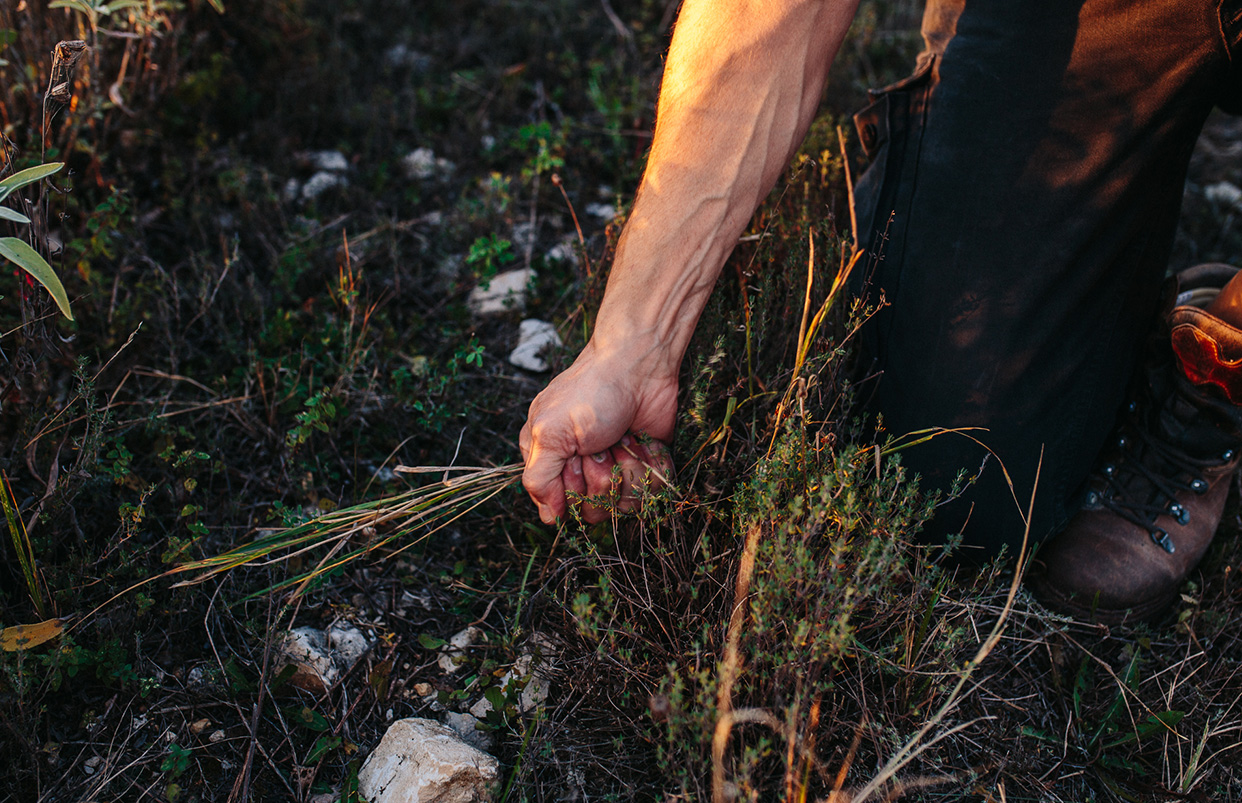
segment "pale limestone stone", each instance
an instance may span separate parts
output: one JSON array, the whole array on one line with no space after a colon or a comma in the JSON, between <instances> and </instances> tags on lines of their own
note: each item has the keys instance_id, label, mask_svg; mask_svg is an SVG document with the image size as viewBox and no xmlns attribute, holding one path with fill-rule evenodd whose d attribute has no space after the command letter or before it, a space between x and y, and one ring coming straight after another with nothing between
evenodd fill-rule
<instances>
[{"instance_id":1,"label":"pale limestone stone","mask_svg":"<svg viewBox=\"0 0 1242 803\"><path fill-rule=\"evenodd\" d=\"M560 348L562 344L555 326L550 323L535 319L522 320L520 325L518 343L509 356L509 362L517 367L536 372L547 371L549 366L540 354L547 348Z\"/></svg>"},{"instance_id":2,"label":"pale limestone stone","mask_svg":"<svg viewBox=\"0 0 1242 803\"><path fill-rule=\"evenodd\" d=\"M498 777L499 763L495 758L463 742L450 728L430 720L411 718L393 722L358 774L360 794L370 803L484 803L493 799L493 787Z\"/></svg>"},{"instance_id":3,"label":"pale limestone stone","mask_svg":"<svg viewBox=\"0 0 1242 803\"><path fill-rule=\"evenodd\" d=\"M330 189L346 186L348 183L344 176L335 172L321 171L314 174L301 188L301 197L305 200L313 200Z\"/></svg>"},{"instance_id":4,"label":"pale limestone stone","mask_svg":"<svg viewBox=\"0 0 1242 803\"><path fill-rule=\"evenodd\" d=\"M344 172L349 169L349 161L342 152L333 150L323 150L308 154L308 161L317 171Z\"/></svg>"},{"instance_id":5,"label":"pale limestone stone","mask_svg":"<svg viewBox=\"0 0 1242 803\"><path fill-rule=\"evenodd\" d=\"M449 711L444 716L445 725L459 735L462 740L474 747L485 752L492 750L494 740L491 732L478 729L479 719L468 713L461 713Z\"/></svg>"},{"instance_id":6,"label":"pale limestone stone","mask_svg":"<svg viewBox=\"0 0 1242 803\"><path fill-rule=\"evenodd\" d=\"M499 684L501 690L507 693L517 684L525 682L517 701L517 708L522 713L528 713L546 702L550 689L549 668L556 652L550 641L542 633L534 633L523 652L508 671L501 678ZM493 708L488 698L482 697L469 710L470 715L483 720Z\"/></svg>"},{"instance_id":7,"label":"pale limestone stone","mask_svg":"<svg viewBox=\"0 0 1242 803\"><path fill-rule=\"evenodd\" d=\"M423 147L416 149L405 156L401 161L401 170L407 179L422 181L438 178L445 178L452 174L456 166L450 161L442 157L437 157L430 148Z\"/></svg>"},{"instance_id":8,"label":"pale limestone stone","mask_svg":"<svg viewBox=\"0 0 1242 803\"><path fill-rule=\"evenodd\" d=\"M603 221L610 221L618 215L619 213L615 205L610 203L592 203L585 206L586 213L595 217Z\"/></svg>"},{"instance_id":9,"label":"pale limestone stone","mask_svg":"<svg viewBox=\"0 0 1242 803\"><path fill-rule=\"evenodd\" d=\"M339 677L339 671L332 657L327 635L323 631L309 627L302 627L293 630L286 634L280 645L280 651L286 660L297 668L290 682L297 687L316 693L321 693L335 684Z\"/></svg>"},{"instance_id":10,"label":"pale limestone stone","mask_svg":"<svg viewBox=\"0 0 1242 803\"><path fill-rule=\"evenodd\" d=\"M482 632L479 628L471 626L453 635L449 640L448 644L441 648L441 653L438 659L438 664L444 673L451 674L457 671L459 667L455 659L462 654L464 650L471 646L482 636Z\"/></svg>"},{"instance_id":11,"label":"pale limestone stone","mask_svg":"<svg viewBox=\"0 0 1242 803\"><path fill-rule=\"evenodd\" d=\"M518 269L498 274L487 282L487 287L480 286L471 291L467 304L475 314L492 314L524 308L528 285L537 278L534 269Z\"/></svg>"},{"instance_id":12,"label":"pale limestone stone","mask_svg":"<svg viewBox=\"0 0 1242 803\"><path fill-rule=\"evenodd\" d=\"M1204 188L1204 196L1210 201L1225 206L1242 209L1242 189L1227 181L1222 181Z\"/></svg>"},{"instance_id":13,"label":"pale limestone stone","mask_svg":"<svg viewBox=\"0 0 1242 803\"><path fill-rule=\"evenodd\" d=\"M344 669L348 670L370 649L371 641L359 629L352 624L345 622L336 622L327 630L327 639L332 648L334 660Z\"/></svg>"}]
</instances>

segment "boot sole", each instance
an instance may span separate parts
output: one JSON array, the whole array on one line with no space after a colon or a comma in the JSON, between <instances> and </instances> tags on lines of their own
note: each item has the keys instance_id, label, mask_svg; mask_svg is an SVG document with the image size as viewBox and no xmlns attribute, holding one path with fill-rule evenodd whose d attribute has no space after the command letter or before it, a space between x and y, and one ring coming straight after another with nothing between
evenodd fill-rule
<instances>
[{"instance_id":1,"label":"boot sole","mask_svg":"<svg viewBox=\"0 0 1242 803\"><path fill-rule=\"evenodd\" d=\"M1069 596L1049 583L1041 576L1028 578L1026 585L1038 601L1051 611L1068 615L1082 621L1110 625L1118 625L1149 621L1166 612L1177 599L1178 593L1176 589L1157 598L1123 609L1105 608L1083 605L1080 595Z\"/></svg>"}]
</instances>

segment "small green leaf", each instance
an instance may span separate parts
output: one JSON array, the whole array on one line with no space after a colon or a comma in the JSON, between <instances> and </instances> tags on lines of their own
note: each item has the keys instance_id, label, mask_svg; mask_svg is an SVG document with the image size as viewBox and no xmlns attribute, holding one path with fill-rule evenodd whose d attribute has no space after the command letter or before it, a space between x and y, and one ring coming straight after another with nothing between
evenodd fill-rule
<instances>
[{"instance_id":1,"label":"small green leaf","mask_svg":"<svg viewBox=\"0 0 1242 803\"><path fill-rule=\"evenodd\" d=\"M1118 738L1103 745L1102 749L1106 750L1114 748L1132 741L1137 741L1154 734L1172 730L1184 717L1184 712L1176 710L1167 710L1157 714L1149 715L1143 723L1138 723L1134 730L1129 732Z\"/></svg>"},{"instance_id":2,"label":"small green leaf","mask_svg":"<svg viewBox=\"0 0 1242 803\"><path fill-rule=\"evenodd\" d=\"M220 14L225 14L225 9L222 0L208 0L209 4Z\"/></svg>"},{"instance_id":3,"label":"small green leaf","mask_svg":"<svg viewBox=\"0 0 1242 803\"><path fill-rule=\"evenodd\" d=\"M444 639L433 636L429 634L424 633L419 635L418 639L419 643L424 649L431 650L437 650L447 643Z\"/></svg>"},{"instance_id":4,"label":"small green leaf","mask_svg":"<svg viewBox=\"0 0 1242 803\"><path fill-rule=\"evenodd\" d=\"M493 711L502 712L508 707L508 701L503 691L498 686L491 686L486 689L484 695L488 702L492 704Z\"/></svg>"},{"instance_id":5,"label":"small green leaf","mask_svg":"<svg viewBox=\"0 0 1242 803\"><path fill-rule=\"evenodd\" d=\"M0 202L15 190L19 188L35 182L59 172L64 166L64 162L53 162L25 169L7 178L0 182Z\"/></svg>"},{"instance_id":6,"label":"small green leaf","mask_svg":"<svg viewBox=\"0 0 1242 803\"><path fill-rule=\"evenodd\" d=\"M0 219L9 220L14 222L27 224L31 222L30 219L21 213L6 207L0 206Z\"/></svg>"},{"instance_id":7,"label":"small green leaf","mask_svg":"<svg viewBox=\"0 0 1242 803\"><path fill-rule=\"evenodd\" d=\"M49 9L62 8L70 8L78 11L93 19L97 16L96 10L81 0L53 0L48 6Z\"/></svg>"},{"instance_id":8,"label":"small green leaf","mask_svg":"<svg viewBox=\"0 0 1242 803\"><path fill-rule=\"evenodd\" d=\"M6 29L0 29L0 47L11 45L17 40L17 30L5 28Z\"/></svg>"},{"instance_id":9,"label":"small green leaf","mask_svg":"<svg viewBox=\"0 0 1242 803\"><path fill-rule=\"evenodd\" d=\"M311 765L317 762L336 749L342 744L342 738L338 736L331 736L323 735L318 737L304 761L304 765Z\"/></svg>"},{"instance_id":10,"label":"small green leaf","mask_svg":"<svg viewBox=\"0 0 1242 803\"><path fill-rule=\"evenodd\" d=\"M288 664L281 669L273 678L269 685L269 690L273 693L283 688L297 673L298 667L294 664Z\"/></svg>"},{"instance_id":11,"label":"small green leaf","mask_svg":"<svg viewBox=\"0 0 1242 803\"><path fill-rule=\"evenodd\" d=\"M0 256L10 260L26 271L49 292L64 316L70 320L74 320L66 293L60 281L48 263L24 241L17 237L0 238Z\"/></svg>"},{"instance_id":12,"label":"small green leaf","mask_svg":"<svg viewBox=\"0 0 1242 803\"><path fill-rule=\"evenodd\" d=\"M321 732L326 731L330 728L330 724L327 719L317 712L307 706L302 706L299 708L290 710L293 717L300 725L314 731Z\"/></svg>"}]
</instances>

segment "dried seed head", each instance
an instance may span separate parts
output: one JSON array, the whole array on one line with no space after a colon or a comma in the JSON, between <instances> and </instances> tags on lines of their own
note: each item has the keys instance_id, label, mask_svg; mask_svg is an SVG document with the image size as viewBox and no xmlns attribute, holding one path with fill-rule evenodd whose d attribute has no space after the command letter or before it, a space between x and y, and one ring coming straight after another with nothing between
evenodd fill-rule
<instances>
[{"instance_id":1,"label":"dried seed head","mask_svg":"<svg viewBox=\"0 0 1242 803\"><path fill-rule=\"evenodd\" d=\"M73 73L76 65L87 48L86 42L79 40L62 40L53 48L53 62L47 98L62 104L68 104L71 98Z\"/></svg>"}]
</instances>

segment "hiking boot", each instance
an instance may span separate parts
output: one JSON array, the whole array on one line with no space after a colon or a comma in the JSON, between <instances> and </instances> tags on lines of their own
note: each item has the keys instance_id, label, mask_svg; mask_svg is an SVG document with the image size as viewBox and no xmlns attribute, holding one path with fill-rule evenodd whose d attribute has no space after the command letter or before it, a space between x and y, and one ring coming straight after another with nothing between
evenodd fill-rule
<instances>
[{"instance_id":1,"label":"hiking boot","mask_svg":"<svg viewBox=\"0 0 1242 803\"><path fill-rule=\"evenodd\" d=\"M1242 330L1204 308L1208 307L1242 325L1227 299L1242 290L1242 277L1223 295L1219 290L1239 271L1229 265L1201 265L1178 274L1176 305L1165 317L1161 334L1139 378L1139 391L1123 415L1116 435L1087 485L1082 507L1068 525L1037 552L1029 584L1038 599L1053 610L1110 624L1152 618L1165 610L1177 597L1180 586L1205 554L1222 516L1232 476L1242 454Z\"/></svg>"}]
</instances>

